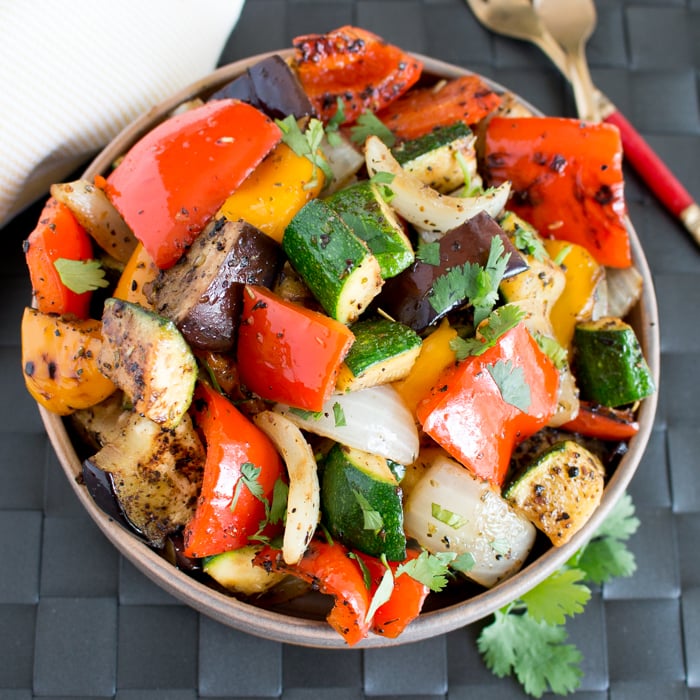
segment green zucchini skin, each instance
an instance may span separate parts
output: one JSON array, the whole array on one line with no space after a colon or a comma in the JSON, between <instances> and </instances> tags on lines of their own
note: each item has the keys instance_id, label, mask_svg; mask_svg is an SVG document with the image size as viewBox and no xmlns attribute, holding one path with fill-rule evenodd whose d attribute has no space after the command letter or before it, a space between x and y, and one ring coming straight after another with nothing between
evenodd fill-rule
<instances>
[{"instance_id":1,"label":"green zucchini skin","mask_svg":"<svg viewBox=\"0 0 700 700\"><path fill-rule=\"evenodd\" d=\"M336 444L329 451L322 465L321 498L321 508L323 520L332 536L348 546L373 556L385 555L388 561L402 561L406 556L406 539L403 527L403 513L402 492L384 458L379 458L384 464L384 471L374 470L364 462L365 455L376 462L376 456ZM358 499L358 494L368 502L370 508L381 516L382 526L378 532L364 528L363 510Z\"/></svg>"},{"instance_id":2,"label":"green zucchini skin","mask_svg":"<svg viewBox=\"0 0 700 700\"><path fill-rule=\"evenodd\" d=\"M351 326L355 339L341 369L336 386L339 391L350 391L395 381L404 377L410 370L418 355L422 342L420 336L413 330L401 323L382 318L371 318L358 321Z\"/></svg>"},{"instance_id":3,"label":"green zucchini skin","mask_svg":"<svg viewBox=\"0 0 700 700\"><path fill-rule=\"evenodd\" d=\"M638 340L634 331L630 325L618 318L607 317L598 320L579 323L576 327L573 340L573 351L575 371L582 399L610 407L618 407L633 403L651 395L656 390L654 381Z\"/></svg>"},{"instance_id":4,"label":"green zucchini skin","mask_svg":"<svg viewBox=\"0 0 700 700\"><path fill-rule=\"evenodd\" d=\"M184 416L191 403L198 371L196 359L174 322L137 304L109 297L105 302L102 317L104 343L98 358L99 370L114 382L130 399L136 410L164 428L174 428Z\"/></svg>"},{"instance_id":5,"label":"green zucchini skin","mask_svg":"<svg viewBox=\"0 0 700 700\"><path fill-rule=\"evenodd\" d=\"M350 228L333 208L323 200L315 199L307 203L295 216L285 230L282 243L284 251L293 267L300 275L328 315L343 323L353 323L379 292L383 282L379 264L365 243Z\"/></svg>"},{"instance_id":6,"label":"green zucchini skin","mask_svg":"<svg viewBox=\"0 0 700 700\"><path fill-rule=\"evenodd\" d=\"M452 125L438 128L423 136L400 144L392 149L392 153L403 169L415 175L425 184L442 193L448 193L456 190L465 184L465 174L456 156L458 152L462 154L469 170L470 185L481 186L481 179L477 172L476 155L474 149L475 135L467 125L462 122L457 122Z\"/></svg>"},{"instance_id":7,"label":"green zucchini skin","mask_svg":"<svg viewBox=\"0 0 700 700\"><path fill-rule=\"evenodd\" d=\"M361 181L336 192L325 200L338 214L360 239L364 240L379 262L382 278L386 279L396 275L413 263L415 257L412 245L405 232L401 223L383 198L377 185L369 181Z\"/></svg>"},{"instance_id":8,"label":"green zucchini skin","mask_svg":"<svg viewBox=\"0 0 700 700\"><path fill-rule=\"evenodd\" d=\"M503 491L504 498L522 515L548 536L555 546L562 546L584 525L600 503L605 485L605 469L597 456L573 440L564 440L554 444L543 452L530 464L514 475Z\"/></svg>"},{"instance_id":9,"label":"green zucchini skin","mask_svg":"<svg viewBox=\"0 0 700 700\"><path fill-rule=\"evenodd\" d=\"M278 583L285 575L267 571L264 567L254 566L253 560L262 547L254 545L247 545L241 548L210 556L204 558L202 564L203 571L225 588L239 595L250 596L262 594Z\"/></svg>"}]
</instances>

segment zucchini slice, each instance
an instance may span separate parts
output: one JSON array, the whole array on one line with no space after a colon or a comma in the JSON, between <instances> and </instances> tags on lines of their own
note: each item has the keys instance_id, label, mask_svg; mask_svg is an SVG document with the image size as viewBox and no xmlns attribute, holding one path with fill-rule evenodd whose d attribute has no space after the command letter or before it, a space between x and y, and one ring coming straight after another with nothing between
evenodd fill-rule
<instances>
[{"instance_id":1,"label":"zucchini slice","mask_svg":"<svg viewBox=\"0 0 700 700\"><path fill-rule=\"evenodd\" d=\"M277 572L269 571L264 567L254 565L253 560L257 553L262 549L262 545L249 545L204 558L203 563L203 571L225 588L239 595L252 596L264 593L285 578L286 574Z\"/></svg>"},{"instance_id":2,"label":"zucchini slice","mask_svg":"<svg viewBox=\"0 0 700 700\"><path fill-rule=\"evenodd\" d=\"M329 452L323 464L321 488L321 499L323 519L331 534L348 546L373 556L385 555L389 561L403 561L406 556L406 539L403 528L403 513L402 492L385 458L356 449L336 444Z\"/></svg>"},{"instance_id":3,"label":"zucchini slice","mask_svg":"<svg viewBox=\"0 0 700 700\"><path fill-rule=\"evenodd\" d=\"M477 170L475 147L476 136L464 122L457 122L452 125L438 128L419 138L403 142L392 150L393 155L405 171L414 175L426 185L444 194L453 192L465 184L464 163L468 169L469 186L480 189L482 182ZM457 153L461 154L462 164L457 157Z\"/></svg>"},{"instance_id":4,"label":"zucchini slice","mask_svg":"<svg viewBox=\"0 0 700 700\"><path fill-rule=\"evenodd\" d=\"M98 360L100 371L111 380L130 398L136 411L165 428L172 428L178 425L191 403L197 375L197 365L194 355L174 323L136 304L113 298L105 300L102 320L104 341Z\"/></svg>"},{"instance_id":5,"label":"zucchini slice","mask_svg":"<svg viewBox=\"0 0 700 700\"><path fill-rule=\"evenodd\" d=\"M354 391L399 380L405 378L410 371L418 356L421 346L421 338L416 332L401 323L381 318L373 318L359 321L352 325L351 329L356 338L346 357L338 375L336 389L341 392Z\"/></svg>"},{"instance_id":6,"label":"zucchini slice","mask_svg":"<svg viewBox=\"0 0 700 700\"><path fill-rule=\"evenodd\" d=\"M316 199L306 204L295 216L285 230L283 238L283 248L291 263L328 314L342 323L353 323L379 292L383 283L379 263L367 246L350 228L333 208L322 200Z\"/></svg>"},{"instance_id":7,"label":"zucchini slice","mask_svg":"<svg viewBox=\"0 0 700 700\"><path fill-rule=\"evenodd\" d=\"M643 355L640 344L632 327L621 319L613 317L606 317L601 319L579 323L576 327L573 340L575 373L577 377L582 399L610 407L617 407L636 402L654 393L655 385L651 372Z\"/></svg>"},{"instance_id":8,"label":"zucchini slice","mask_svg":"<svg viewBox=\"0 0 700 700\"><path fill-rule=\"evenodd\" d=\"M604 490L605 470L599 458L581 445L571 440L564 440L550 447L531 464L516 474L504 491L504 496L518 512L527 518L539 529L547 535L555 546L562 546L585 524L600 502Z\"/></svg>"},{"instance_id":9,"label":"zucchini slice","mask_svg":"<svg viewBox=\"0 0 700 700\"><path fill-rule=\"evenodd\" d=\"M366 180L354 184L337 192L325 200L339 215L358 237L364 241L376 258L380 266L382 278L386 279L394 276L413 263L415 257L412 245L395 213L383 198L380 190L375 183Z\"/></svg>"}]
</instances>

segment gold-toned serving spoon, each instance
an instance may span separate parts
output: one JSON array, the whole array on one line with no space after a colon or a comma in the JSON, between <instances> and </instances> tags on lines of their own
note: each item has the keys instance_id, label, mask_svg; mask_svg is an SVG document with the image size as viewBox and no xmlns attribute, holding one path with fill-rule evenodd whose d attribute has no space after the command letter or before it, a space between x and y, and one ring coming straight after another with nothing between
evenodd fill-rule
<instances>
[{"instance_id":1,"label":"gold-toned serving spoon","mask_svg":"<svg viewBox=\"0 0 700 700\"><path fill-rule=\"evenodd\" d=\"M625 158L666 208L681 221L692 236L696 244L700 245L700 207L686 189L628 120L620 113L612 102L596 88L591 81L590 86L577 88L592 90L594 104L592 117L616 125L620 131ZM473 13L481 23L495 33L531 42L541 49L568 80L572 81L571 63L581 59L571 59L554 36L530 0L466 0ZM595 23L595 6L592 11L593 26L590 26L592 0L548 0L548 4L557 5L561 14L556 20L561 24L568 18L580 22L581 26L567 27L567 48L582 51ZM586 118L589 108L584 106L587 102L579 103L577 98L577 111L582 110L581 118ZM551 28L557 30L565 31L553 24ZM578 30L578 37L573 33ZM588 73L586 66L583 72Z\"/></svg>"}]
</instances>

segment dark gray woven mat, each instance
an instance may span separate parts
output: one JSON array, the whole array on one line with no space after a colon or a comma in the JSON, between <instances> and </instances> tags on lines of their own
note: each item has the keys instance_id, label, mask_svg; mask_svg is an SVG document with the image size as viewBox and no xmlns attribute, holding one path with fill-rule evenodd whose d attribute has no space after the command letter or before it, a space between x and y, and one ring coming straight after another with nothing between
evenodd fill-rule
<instances>
[{"instance_id":1,"label":"dark gray woven mat","mask_svg":"<svg viewBox=\"0 0 700 700\"><path fill-rule=\"evenodd\" d=\"M0 374L2 378L0 474L0 700L23 700L33 697L88 697L127 700L188 700L198 697L260 697L353 699L372 696L467 699L526 697L514 681L495 679L484 667L474 646L479 624L434 639L388 650L322 651L277 644L225 628L168 597L119 556L79 507L50 448L34 405L24 391L19 370L19 318L30 294L19 245L37 217L36 206L3 229L4 254L0 259L1 300ZM649 258L659 301L662 329L662 387L658 417L650 446L630 489L643 525L630 542L639 566L635 577L617 580L595 594L585 613L570 625L571 638L585 654L583 684L576 697L588 700L691 700L700 698L700 499L698 397L700 393L700 253L632 173L628 173L627 191L631 216ZM480 27L460 0L249 0L221 62L289 45L292 36L351 23L365 27L408 49L467 66L511 87L549 114L573 115L573 101L561 78L536 49L519 42L494 37ZM599 24L588 49L594 79L639 128L700 200L700 117L699 112L700 0L598 0Z\"/></svg>"}]
</instances>

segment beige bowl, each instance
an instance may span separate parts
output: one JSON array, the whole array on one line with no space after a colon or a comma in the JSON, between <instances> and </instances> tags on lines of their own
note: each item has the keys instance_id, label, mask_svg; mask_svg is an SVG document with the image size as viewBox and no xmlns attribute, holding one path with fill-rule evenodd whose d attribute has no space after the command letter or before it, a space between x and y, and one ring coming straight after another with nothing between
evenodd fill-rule
<instances>
[{"instance_id":1,"label":"beige bowl","mask_svg":"<svg viewBox=\"0 0 700 700\"><path fill-rule=\"evenodd\" d=\"M216 591L176 568L104 514L80 484L81 464L61 418L40 408L45 427L68 479L81 502L100 529L122 554L159 586L186 604L224 624L251 634L282 642L313 647L344 648L346 643L325 621L325 607L317 601L304 599L279 610L262 609ZM491 589L461 600L436 598L436 604L417 618L397 640L372 635L354 648L393 646L433 637L482 619L535 586L558 568L583 544L588 540L626 489L640 462L652 429L657 401L656 394L643 402L639 415L640 430L630 443L629 449L607 483L601 505L583 529L561 548L550 547L514 576ZM213 92L268 54L263 54L222 67L204 79L181 91L137 120L104 149L88 168L84 176L88 179L108 172L115 159L183 102ZM638 237L629 225L634 262L643 277L644 291L642 301L633 312L631 321L643 346L647 359L658 387L660 343L657 306L651 277ZM419 55L428 73L448 78L466 74L464 69ZM502 91L503 87L488 81L495 88Z\"/></svg>"}]
</instances>

